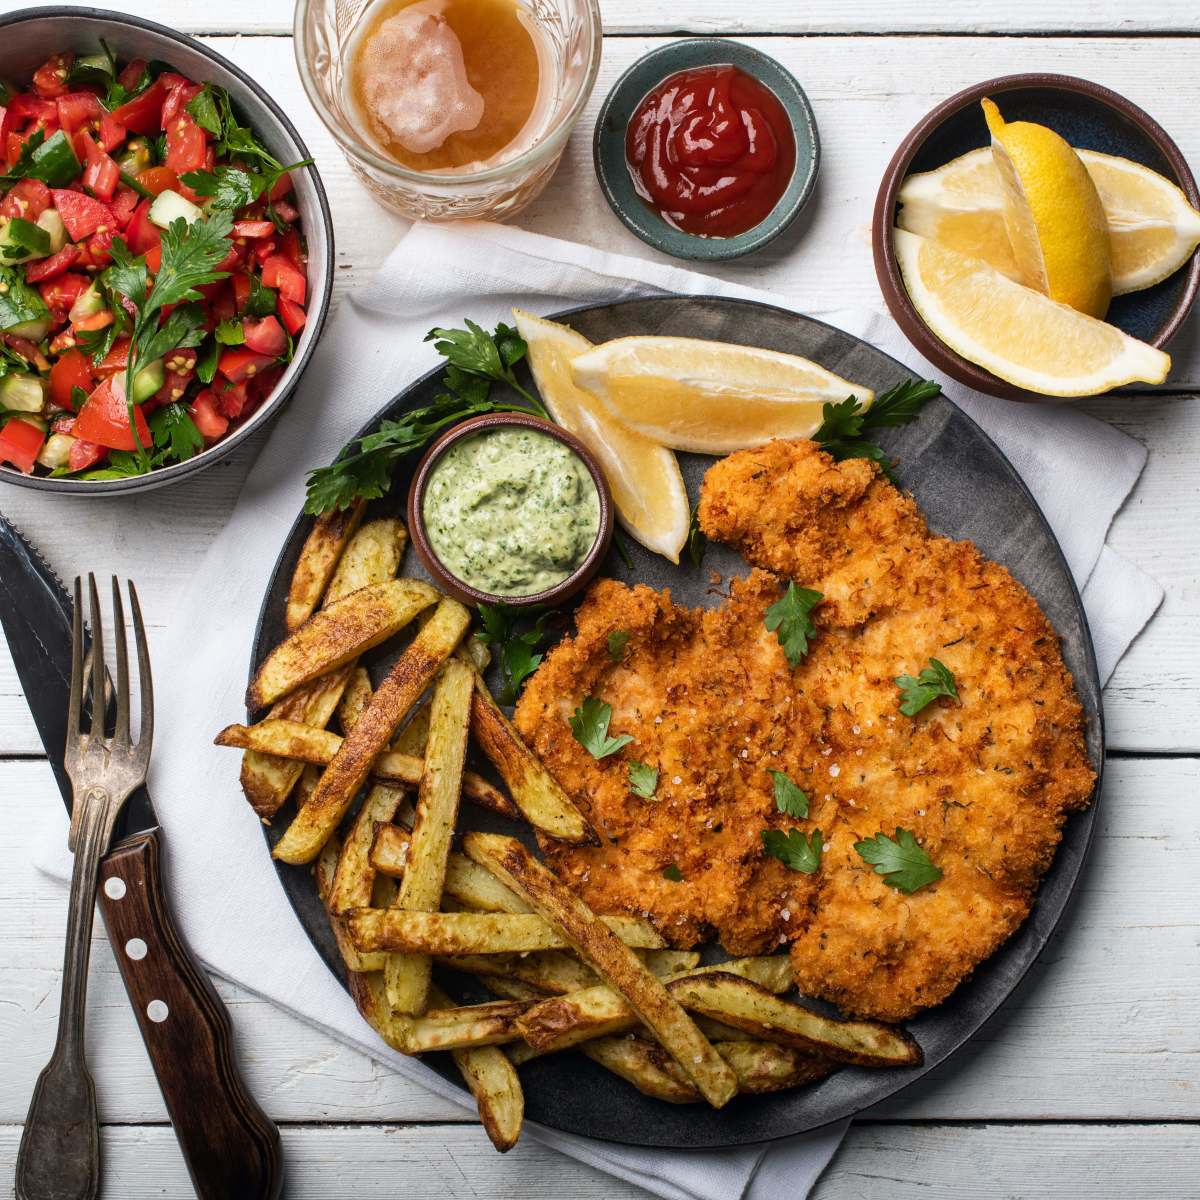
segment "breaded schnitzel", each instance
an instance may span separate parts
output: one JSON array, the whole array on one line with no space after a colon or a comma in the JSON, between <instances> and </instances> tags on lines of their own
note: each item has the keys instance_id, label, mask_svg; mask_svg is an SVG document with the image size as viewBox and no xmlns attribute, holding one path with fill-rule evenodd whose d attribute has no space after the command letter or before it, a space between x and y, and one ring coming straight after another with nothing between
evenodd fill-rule
<instances>
[{"instance_id":1,"label":"breaded schnitzel","mask_svg":"<svg viewBox=\"0 0 1200 1200\"><path fill-rule=\"evenodd\" d=\"M1083 741L1083 713L1052 628L1025 588L973 546L930 534L915 504L863 459L836 463L813 443L776 441L717 462L704 480L699 519L707 536L734 545L757 570L732 584L728 604L711 611L678 608L665 592L600 580L577 613L577 632L550 652L518 703L516 726L606 837L600 847L546 847L553 866L599 911L645 913L675 946L691 946L715 933L730 954L758 953L788 942L800 991L834 1001L847 1013L897 1021L942 1000L1019 926L1056 848L1065 814L1087 802L1095 782ZM854 841L899 827L912 831L944 877L909 896L892 888L855 852ZM788 579L825 596L812 615L819 632L794 671L762 619ZM901 714L894 676L919 672L934 656L955 674L961 703L940 699L913 719ZM573 737L566 720L587 695L612 704L611 734L635 739L618 754L596 761ZM762 829L823 830L824 854L815 874L796 872L763 852ZM810 798L809 818L798 820L776 812L770 771L784 771ZM656 796L645 800L631 793L627 771L631 759L659 768ZM609 654L608 633L630 633L619 663ZM663 876L673 863L683 880Z\"/></svg>"}]
</instances>

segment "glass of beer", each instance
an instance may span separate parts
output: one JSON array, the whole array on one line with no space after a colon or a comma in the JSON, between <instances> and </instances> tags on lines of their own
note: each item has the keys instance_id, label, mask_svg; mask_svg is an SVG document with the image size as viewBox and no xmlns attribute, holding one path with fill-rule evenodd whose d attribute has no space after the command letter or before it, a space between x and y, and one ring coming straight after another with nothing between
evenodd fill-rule
<instances>
[{"instance_id":1,"label":"glass of beer","mask_svg":"<svg viewBox=\"0 0 1200 1200\"><path fill-rule=\"evenodd\" d=\"M298 67L307 95L355 172L382 204L414 220L501 219L519 211L540 193L551 176L594 85L601 54L601 24L598 0L297 0L294 31Z\"/></svg>"}]
</instances>

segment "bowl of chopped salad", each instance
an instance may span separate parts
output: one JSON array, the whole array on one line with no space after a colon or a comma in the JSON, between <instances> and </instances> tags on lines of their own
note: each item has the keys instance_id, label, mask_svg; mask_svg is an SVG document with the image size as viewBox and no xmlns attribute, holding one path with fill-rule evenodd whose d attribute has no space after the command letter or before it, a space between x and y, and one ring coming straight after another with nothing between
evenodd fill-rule
<instances>
[{"instance_id":1,"label":"bowl of chopped salad","mask_svg":"<svg viewBox=\"0 0 1200 1200\"><path fill-rule=\"evenodd\" d=\"M0 479L44 490L117 494L187 478L226 454L277 415L298 382L324 323L332 285L333 227L323 187L298 132L275 102L240 69L192 38L139 18L86 8L39 8L0 17Z\"/></svg>"}]
</instances>

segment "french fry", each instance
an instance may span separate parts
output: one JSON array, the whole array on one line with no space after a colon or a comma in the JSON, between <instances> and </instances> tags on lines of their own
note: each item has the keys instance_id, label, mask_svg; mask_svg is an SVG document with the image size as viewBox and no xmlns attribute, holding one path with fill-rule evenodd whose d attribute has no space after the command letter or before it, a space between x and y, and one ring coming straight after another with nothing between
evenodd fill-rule
<instances>
[{"instance_id":1,"label":"french fry","mask_svg":"<svg viewBox=\"0 0 1200 1200\"><path fill-rule=\"evenodd\" d=\"M291 580L285 612L285 627L290 632L296 630L312 615L326 590L340 558L360 524L365 508L365 501L359 500L346 509L329 511L316 517L303 545Z\"/></svg>"},{"instance_id":2,"label":"french fry","mask_svg":"<svg viewBox=\"0 0 1200 1200\"><path fill-rule=\"evenodd\" d=\"M804 1085L826 1077L837 1069L837 1065L826 1058L810 1054L795 1048L768 1042L752 1040L734 1040L717 1043L717 1048L738 1076L739 1092L746 1094L765 1094Z\"/></svg>"},{"instance_id":3,"label":"french fry","mask_svg":"<svg viewBox=\"0 0 1200 1200\"><path fill-rule=\"evenodd\" d=\"M519 914L476 912L432 912L417 910L361 908L348 914L348 924L354 944L364 951L385 950L394 953L452 956L482 954L509 954L563 948L569 945L567 938L538 913ZM659 948L662 938L644 923L624 916L605 916L597 919L618 942L642 948Z\"/></svg>"},{"instance_id":4,"label":"french fry","mask_svg":"<svg viewBox=\"0 0 1200 1200\"><path fill-rule=\"evenodd\" d=\"M246 693L246 707L252 711L262 708L299 687L346 664L398 632L438 599L437 591L421 581L399 578L361 588L321 609L266 657Z\"/></svg>"},{"instance_id":5,"label":"french fry","mask_svg":"<svg viewBox=\"0 0 1200 1200\"><path fill-rule=\"evenodd\" d=\"M334 732L314 725L268 717L254 725L229 725L214 738L216 745L257 751L295 764L297 773L305 762L320 765L329 765L347 740ZM373 762L369 773L379 780L396 784L419 784L423 768L423 759L396 751L384 751ZM463 777L463 794L474 803L504 816L517 817L519 812L507 797L475 772L467 771Z\"/></svg>"},{"instance_id":6,"label":"french fry","mask_svg":"<svg viewBox=\"0 0 1200 1200\"><path fill-rule=\"evenodd\" d=\"M314 764L302 764L302 771L294 789L295 795L295 802L297 809L302 808L311 796L320 777L320 770Z\"/></svg>"},{"instance_id":7,"label":"french fry","mask_svg":"<svg viewBox=\"0 0 1200 1200\"><path fill-rule=\"evenodd\" d=\"M558 840L576 844L593 844L599 841L590 824L534 753L527 747L508 719L495 703L481 677L476 674L471 719L471 731L481 749L494 765L504 781L516 806L534 828Z\"/></svg>"},{"instance_id":8,"label":"french fry","mask_svg":"<svg viewBox=\"0 0 1200 1200\"><path fill-rule=\"evenodd\" d=\"M526 984L551 995L560 995L596 985L600 981L595 972L570 954L553 950L519 955L465 955L439 958L439 964L476 976L496 975Z\"/></svg>"},{"instance_id":9,"label":"french fry","mask_svg":"<svg viewBox=\"0 0 1200 1200\"><path fill-rule=\"evenodd\" d=\"M670 1053L712 1106L720 1108L736 1093L736 1076L658 979L592 911L516 839L474 832L464 837L464 849L468 856L488 868L511 888L524 896L542 916L552 923L577 953L630 1002L635 1012Z\"/></svg>"},{"instance_id":10,"label":"french fry","mask_svg":"<svg viewBox=\"0 0 1200 1200\"><path fill-rule=\"evenodd\" d=\"M445 665L432 697L429 736L407 860L393 911L397 913L429 913L437 910L442 896L453 833L457 818L467 742L473 679L470 667L453 657ZM426 953L391 954L385 970L389 1000L396 1012L418 1014L425 1010L431 975L431 960Z\"/></svg>"},{"instance_id":11,"label":"french fry","mask_svg":"<svg viewBox=\"0 0 1200 1200\"><path fill-rule=\"evenodd\" d=\"M638 954L649 970L659 978L664 978L694 969L699 965L700 957L699 953L694 951L682 951L666 949L645 950Z\"/></svg>"},{"instance_id":12,"label":"french fry","mask_svg":"<svg viewBox=\"0 0 1200 1200\"><path fill-rule=\"evenodd\" d=\"M344 689L336 707L338 721L344 735L349 733L370 700L372 689L369 674L363 666L355 666L351 670Z\"/></svg>"},{"instance_id":13,"label":"french fry","mask_svg":"<svg viewBox=\"0 0 1200 1200\"><path fill-rule=\"evenodd\" d=\"M502 976L483 974L476 977L495 995L503 999L523 1001L529 1004L535 1003L545 998L545 993L529 984Z\"/></svg>"},{"instance_id":14,"label":"french fry","mask_svg":"<svg viewBox=\"0 0 1200 1200\"><path fill-rule=\"evenodd\" d=\"M521 1018L521 1033L529 1043L543 1051L559 1050L597 1037L622 1033L637 1027L637 1015L628 1000L614 989L600 984L549 999L531 1009ZM715 966L692 968L683 978L722 971L753 979L769 989L786 990L792 985L790 967L785 973L776 965L781 962L788 968L787 957L745 957Z\"/></svg>"},{"instance_id":15,"label":"french fry","mask_svg":"<svg viewBox=\"0 0 1200 1200\"><path fill-rule=\"evenodd\" d=\"M327 605L361 587L383 582L394 577L399 567L407 535L402 523L394 518L385 518L361 525L343 554L323 601ZM260 817L272 818L286 800L302 771L293 761L268 756L255 751L247 751L242 758L241 783L248 800ZM286 697L269 710L268 717L295 720L322 728L328 723L349 678L349 666L321 677Z\"/></svg>"},{"instance_id":16,"label":"french fry","mask_svg":"<svg viewBox=\"0 0 1200 1200\"><path fill-rule=\"evenodd\" d=\"M475 1005L429 1009L423 1016L413 1016L399 1023L402 1053L413 1054L505 1043L520 1039L515 1024L517 1018L528 1006L528 1001L501 1000Z\"/></svg>"},{"instance_id":17,"label":"french fry","mask_svg":"<svg viewBox=\"0 0 1200 1200\"><path fill-rule=\"evenodd\" d=\"M330 892L341 850L341 838L335 834L329 838L313 865L313 876L318 897L325 902Z\"/></svg>"},{"instance_id":18,"label":"french fry","mask_svg":"<svg viewBox=\"0 0 1200 1200\"><path fill-rule=\"evenodd\" d=\"M325 905L332 915L340 916L353 909L370 905L376 869L370 863L370 851L377 822L391 822L404 799L404 791L385 785L374 785L367 794L344 841Z\"/></svg>"},{"instance_id":19,"label":"french fry","mask_svg":"<svg viewBox=\"0 0 1200 1200\"><path fill-rule=\"evenodd\" d=\"M744 1032L754 1039L782 1043L814 1055L841 1062L878 1067L910 1066L919 1064L923 1057L920 1047L906 1031L874 1021L833 1020L777 996L751 981L723 971L677 979L667 985L673 997L691 1010Z\"/></svg>"},{"instance_id":20,"label":"french fry","mask_svg":"<svg viewBox=\"0 0 1200 1200\"><path fill-rule=\"evenodd\" d=\"M429 727L429 703L426 701L416 708L410 719L397 735L392 744L391 751L421 759L424 757ZM512 806L513 815L519 815L519 811Z\"/></svg>"}]
</instances>

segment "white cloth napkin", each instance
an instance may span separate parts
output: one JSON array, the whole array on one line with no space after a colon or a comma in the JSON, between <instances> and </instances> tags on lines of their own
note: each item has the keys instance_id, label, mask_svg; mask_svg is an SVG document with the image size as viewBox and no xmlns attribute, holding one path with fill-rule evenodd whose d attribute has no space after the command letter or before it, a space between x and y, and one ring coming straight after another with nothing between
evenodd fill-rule
<instances>
[{"instance_id":1,"label":"white cloth napkin","mask_svg":"<svg viewBox=\"0 0 1200 1200\"><path fill-rule=\"evenodd\" d=\"M240 716L252 636L269 573L303 501L305 470L328 462L356 429L406 384L438 361L422 336L433 325L455 326L468 316L489 327L517 304L545 314L572 304L670 292L782 300L678 268L612 255L504 226L414 226L367 287L342 303L295 397L270 436L228 525L214 541L153 652L158 688L155 755L150 785L170 849L169 884L185 937L208 967L455 1101L464 1095L418 1062L396 1054L380 1043L312 949L268 863L257 819L239 793L239 755L210 745L212 733ZM1104 679L1162 599L1157 584L1104 546L1109 523L1143 468L1145 449L1132 438L1070 408L1015 405L954 389L949 392L992 435L1022 474L1054 528L1083 592ZM846 1123L781 1143L723 1151L675 1152L622 1147L531 1126L528 1135L670 1200L779 1200L805 1196L841 1140ZM865 311L821 312L814 302L804 308L932 375L885 318ZM60 827L45 869L63 878L70 874Z\"/></svg>"}]
</instances>

